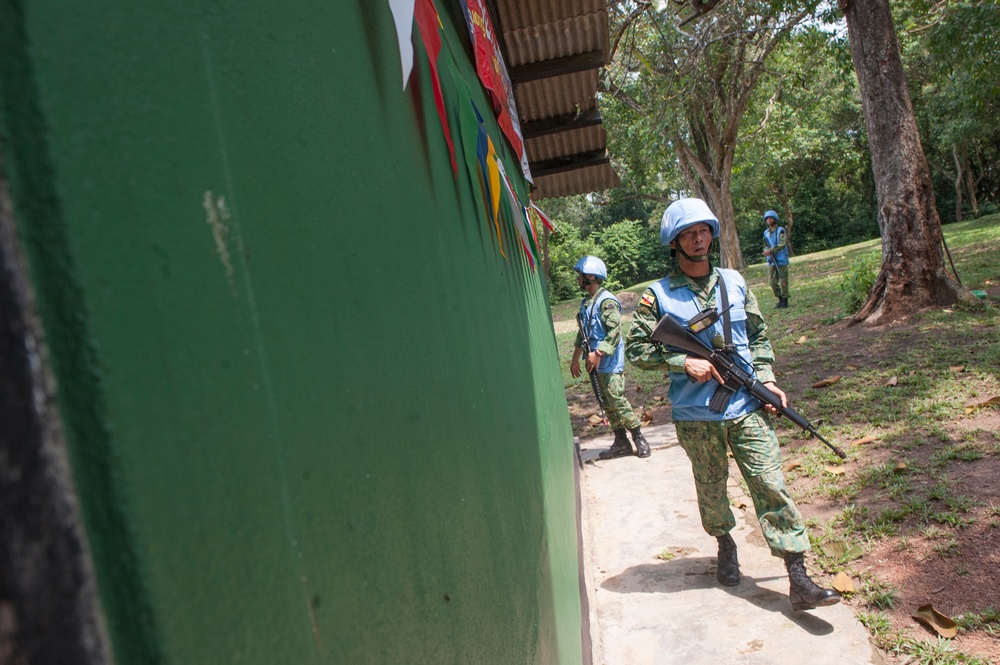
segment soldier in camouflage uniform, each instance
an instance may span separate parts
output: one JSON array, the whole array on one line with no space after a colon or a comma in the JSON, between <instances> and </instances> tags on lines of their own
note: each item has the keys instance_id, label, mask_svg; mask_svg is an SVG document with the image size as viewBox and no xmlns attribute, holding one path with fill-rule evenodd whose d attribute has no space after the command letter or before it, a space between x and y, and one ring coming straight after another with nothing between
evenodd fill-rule
<instances>
[{"instance_id":1,"label":"soldier in camouflage uniform","mask_svg":"<svg viewBox=\"0 0 1000 665\"><path fill-rule=\"evenodd\" d=\"M743 277L736 271L713 267L708 260L709 249L720 228L716 217L701 199L680 199L667 208L661 226L661 243L669 246L678 263L673 274L651 285L643 294L625 343L626 357L632 364L643 369L668 370L670 382L669 394L678 440L691 461L703 529L719 541L717 579L722 585L735 586L741 581L736 546L729 532L736 524L727 496L728 446L746 482L765 538L773 555L784 558L790 579L790 601L795 611L838 603L840 596L834 591L818 587L806 574L803 555L810 547L803 519L784 484L778 442L769 416L777 412L769 405L763 405L744 388L733 394L722 413L711 410L709 404L722 378L711 362L653 342L650 336L661 316L670 315L684 324L707 307L722 311L720 290L725 288L730 310L711 327L696 334L717 348L731 342L758 379L786 403L786 396L775 384L772 369L774 357L757 301ZM730 327L730 340L726 340L725 325Z\"/></svg>"},{"instance_id":2,"label":"soldier in camouflage uniform","mask_svg":"<svg viewBox=\"0 0 1000 665\"><path fill-rule=\"evenodd\" d=\"M624 393L624 352L621 324L621 305L615 296L601 286L607 275L606 265L598 257L584 256L574 268L578 274L578 284L587 294L582 301L579 314L582 327L576 338L570 369L573 378L581 376L580 359L586 347L586 372L596 371L603 398L603 407L615 437L610 449L599 454L600 459L610 459L634 454L625 429L630 431L636 447L636 455L642 459L650 456L650 447L641 432L640 423Z\"/></svg>"},{"instance_id":3,"label":"soldier in camouflage uniform","mask_svg":"<svg viewBox=\"0 0 1000 665\"><path fill-rule=\"evenodd\" d=\"M763 234L765 245L763 252L768 266L769 282L773 292L778 301L776 308L787 308L789 295L788 278L789 262L786 230L778 225L778 216L774 210L768 210L764 216L764 221L767 228Z\"/></svg>"}]
</instances>

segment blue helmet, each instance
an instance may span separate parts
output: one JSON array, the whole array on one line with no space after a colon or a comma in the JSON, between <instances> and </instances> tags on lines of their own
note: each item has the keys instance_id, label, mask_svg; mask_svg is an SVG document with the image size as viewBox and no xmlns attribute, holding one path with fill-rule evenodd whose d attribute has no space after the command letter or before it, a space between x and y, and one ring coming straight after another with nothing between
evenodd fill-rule
<instances>
[{"instance_id":1,"label":"blue helmet","mask_svg":"<svg viewBox=\"0 0 1000 665\"><path fill-rule=\"evenodd\" d=\"M607 279L607 269L605 263L597 257L588 255L580 259L574 267L575 271L581 274L593 275L603 281Z\"/></svg>"},{"instance_id":2,"label":"blue helmet","mask_svg":"<svg viewBox=\"0 0 1000 665\"><path fill-rule=\"evenodd\" d=\"M778 214L773 210L769 210L764 213L763 220L764 218L765 224L769 217L773 217L777 223L779 219Z\"/></svg>"},{"instance_id":3,"label":"blue helmet","mask_svg":"<svg viewBox=\"0 0 1000 665\"><path fill-rule=\"evenodd\" d=\"M718 219L703 200L695 198L684 198L676 201L667 208L663 216L660 229L660 240L663 245L670 245L684 229L699 223L707 223L711 228L713 238L718 237L720 228Z\"/></svg>"}]
</instances>

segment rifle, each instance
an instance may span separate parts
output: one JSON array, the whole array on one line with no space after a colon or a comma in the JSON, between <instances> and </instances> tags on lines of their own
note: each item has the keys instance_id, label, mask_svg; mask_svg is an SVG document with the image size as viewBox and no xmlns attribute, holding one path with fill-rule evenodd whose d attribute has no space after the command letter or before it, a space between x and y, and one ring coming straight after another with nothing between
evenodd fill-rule
<instances>
[{"instance_id":1,"label":"rifle","mask_svg":"<svg viewBox=\"0 0 1000 665\"><path fill-rule=\"evenodd\" d=\"M602 422L607 425L608 421L604 411L603 402L604 404L603 393L598 380L596 367L588 372L592 389L598 404ZM584 346L584 358L585 368L590 352L589 339L584 326L582 316L578 313L576 318L579 330Z\"/></svg>"},{"instance_id":2,"label":"rifle","mask_svg":"<svg viewBox=\"0 0 1000 665\"><path fill-rule=\"evenodd\" d=\"M713 411L720 412L724 411L731 396L742 387L746 388L750 394L775 408L778 414L787 418L796 425L820 440L842 459L846 459L846 454L824 438L811 422L790 407L782 406L780 398L762 384L749 372L740 365L746 361L729 349L716 349L704 342L684 326L667 314L661 318L651 336L652 340L671 346L711 362L724 380L713 396L709 406ZM706 318L704 311L695 318L700 320ZM712 318L712 314L708 314L707 318Z\"/></svg>"}]
</instances>

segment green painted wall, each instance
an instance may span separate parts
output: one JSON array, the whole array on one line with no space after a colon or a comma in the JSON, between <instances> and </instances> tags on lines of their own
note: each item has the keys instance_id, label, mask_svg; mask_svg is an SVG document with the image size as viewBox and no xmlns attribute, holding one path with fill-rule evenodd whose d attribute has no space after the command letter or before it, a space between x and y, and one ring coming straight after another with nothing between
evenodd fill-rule
<instances>
[{"instance_id":1,"label":"green painted wall","mask_svg":"<svg viewBox=\"0 0 1000 665\"><path fill-rule=\"evenodd\" d=\"M434 107L426 61L418 47L415 76L403 92L392 16L385 0L159 2L0 0L0 128L19 229L27 251L58 386L58 399L117 663L577 663L583 659L574 509L572 437L543 286L505 229L508 258L502 256L465 177L454 177ZM479 109L489 108L462 48L453 55ZM449 44L464 45L443 2L438 2Z\"/></svg>"}]
</instances>

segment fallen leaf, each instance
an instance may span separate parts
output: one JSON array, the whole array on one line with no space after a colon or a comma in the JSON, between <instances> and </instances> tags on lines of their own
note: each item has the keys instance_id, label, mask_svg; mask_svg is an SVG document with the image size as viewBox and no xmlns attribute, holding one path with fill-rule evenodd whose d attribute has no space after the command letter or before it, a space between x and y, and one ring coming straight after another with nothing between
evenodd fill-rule
<instances>
[{"instance_id":1,"label":"fallen leaf","mask_svg":"<svg viewBox=\"0 0 1000 665\"><path fill-rule=\"evenodd\" d=\"M972 403L967 403L965 406L965 413L970 413L978 408L995 405L1000 405L1000 396L993 396L983 401Z\"/></svg>"},{"instance_id":2,"label":"fallen leaf","mask_svg":"<svg viewBox=\"0 0 1000 665\"><path fill-rule=\"evenodd\" d=\"M958 630L957 625L951 618L937 611L932 604L927 604L919 607L917 611L912 618L928 626L939 635L946 638L951 638L957 635Z\"/></svg>"},{"instance_id":3,"label":"fallen leaf","mask_svg":"<svg viewBox=\"0 0 1000 665\"><path fill-rule=\"evenodd\" d=\"M859 446L868 444L874 442L879 438L875 435L867 435L850 443L851 446Z\"/></svg>"},{"instance_id":4,"label":"fallen leaf","mask_svg":"<svg viewBox=\"0 0 1000 665\"><path fill-rule=\"evenodd\" d=\"M889 379L885 385L887 386L885 387L893 387L897 385L898 385L898 377L894 376Z\"/></svg>"},{"instance_id":5,"label":"fallen leaf","mask_svg":"<svg viewBox=\"0 0 1000 665\"><path fill-rule=\"evenodd\" d=\"M854 365L846 365L845 368L846 370L853 371L854 371L860 368L859 367Z\"/></svg>"},{"instance_id":6,"label":"fallen leaf","mask_svg":"<svg viewBox=\"0 0 1000 665\"><path fill-rule=\"evenodd\" d=\"M734 504L736 508L743 510L744 510L748 507L747 506L745 502L741 500L736 500Z\"/></svg>"},{"instance_id":7,"label":"fallen leaf","mask_svg":"<svg viewBox=\"0 0 1000 665\"><path fill-rule=\"evenodd\" d=\"M591 425L594 426L600 425L604 421L599 415L595 414L590 416L588 420Z\"/></svg>"},{"instance_id":8,"label":"fallen leaf","mask_svg":"<svg viewBox=\"0 0 1000 665\"><path fill-rule=\"evenodd\" d=\"M818 388L830 386L835 384L841 380L841 375L835 375L817 382L812 385L813 388Z\"/></svg>"},{"instance_id":9,"label":"fallen leaf","mask_svg":"<svg viewBox=\"0 0 1000 665\"><path fill-rule=\"evenodd\" d=\"M899 461L901 462L897 462L893 469L894 472L900 472L908 470L908 466L905 462Z\"/></svg>"},{"instance_id":10,"label":"fallen leaf","mask_svg":"<svg viewBox=\"0 0 1000 665\"><path fill-rule=\"evenodd\" d=\"M654 402L662 402L664 401L664 397L662 396L654 396L653 399Z\"/></svg>"},{"instance_id":11,"label":"fallen leaf","mask_svg":"<svg viewBox=\"0 0 1000 665\"><path fill-rule=\"evenodd\" d=\"M949 309L943 309L941 312L950 314L953 313L953 310Z\"/></svg>"},{"instance_id":12,"label":"fallen leaf","mask_svg":"<svg viewBox=\"0 0 1000 665\"><path fill-rule=\"evenodd\" d=\"M860 558L863 554L862 550L855 544L849 543L844 540L837 540L827 542L822 545L823 550L826 555L836 559L849 560Z\"/></svg>"},{"instance_id":13,"label":"fallen leaf","mask_svg":"<svg viewBox=\"0 0 1000 665\"><path fill-rule=\"evenodd\" d=\"M962 373L965 369L965 365L960 365L962 366L950 366L949 369L954 373Z\"/></svg>"},{"instance_id":14,"label":"fallen leaf","mask_svg":"<svg viewBox=\"0 0 1000 665\"><path fill-rule=\"evenodd\" d=\"M642 425L650 425L653 421L653 417L651 412L645 412L642 416L640 421Z\"/></svg>"},{"instance_id":15,"label":"fallen leaf","mask_svg":"<svg viewBox=\"0 0 1000 665\"><path fill-rule=\"evenodd\" d=\"M801 462L797 461L791 461L786 463L783 467L783 471L786 472L790 471L801 466Z\"/></svg>"},{"instance_id":16,"label":"fallen leaf","mask_svg":"<svg viewBox=\"0 0 1000 665\"><path fill-rule=\"evenodd\" d=\"M796 344L803 344L808 340L807 336L803 335L796 341Z\"/></svg>"},{"instance_id":17,"label":"fallen leaf","mask_svg":"<svg viewBox=\"0 0 1000 665\"><path fill-rule=\"evenodd\" d=\"M829 473L836 475L843 475L845 472L845 467L843 466L826 465L824 468Z\"/></svg>"},{"instance_id":18,"label":"fallen leaf","mask_svg":"<svg viewBox=\"0 0 1000 665\"><path fill-rule=\"evenodd\" d=\"M849 575L842 571L841 571L832 582L831 586L837 591L841 593L854 593L854 586L853 581Z\"/></svg>"}]
</instances>

